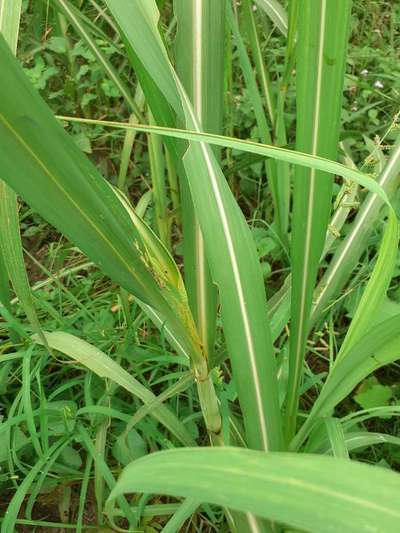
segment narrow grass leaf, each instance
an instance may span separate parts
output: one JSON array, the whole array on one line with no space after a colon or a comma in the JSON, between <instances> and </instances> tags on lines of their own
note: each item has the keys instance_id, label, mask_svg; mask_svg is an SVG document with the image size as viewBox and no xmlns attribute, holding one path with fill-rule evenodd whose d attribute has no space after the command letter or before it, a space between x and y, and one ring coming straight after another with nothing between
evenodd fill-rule
<instances>
[{"instance_id":1,"label":"narrow grass leaf","mask_svg":"<svg viewBox=\"0 0 400 533\"><path fill-rule=\"evenodd\" d=\"M311 169L320 170L325 173L337 175L356 183L374 193L380 201L391 207L391 204L384 188L372 177L368 174L346 166L330 159L280 147L219 135L206 133L189 129L185 129L137 124L133 125L122 122L110 121L63 116L58 116L59 120L81 123L106 126L111 128L130 129L146 132L153 132L167 137L207 143L214 145L221 146L255 154L265 157L269 157L296 165L303 166Z\"/></svg>"},{"instance_id":2,"label":"narrow grass leaf","mask_svg":"<svg viewBox=\"0 0 400 533\"><path fill-rule=\"evenodd\" d=\"M125 187L126 180L129 168L129 164L136 135L136 132L127 130L125 136L123 146L121 153L121 157L118 175L117 185L120 190L124 191ZM140 85L138 85L135 95L135 102L141 113L144 106L144 96L142 91ZM136 115L133 112L130 117L130 121L134 124Z\"/></svg>"},{"instance_id":3,"label":"narrow grass leaf","mask_svg":"<svg viewBox=\"0 0 400 533\"><path fill-rule=\"evenodd\" d=\"M268 124L263 104L251 63L236 20L231 7L228 8L228 18L235 41L241 67L253 109L260 139L265 144L272 145L272 138L271 134L272 126ZM286 200L280 195L279 179L277 173L276 161L268 159L264 162L269 186L273 200L274 212L274 222L277 233L281 241L286 242L284 215Z\"/></svg>"},{"instance_id":4,"label":"narrow grass leaf","mask_svg":"<svg viewBox=\"0 0 400 533\"><path fill-rule=\"evenodd\" d=\"M367 245L370 235L381 216L383 206L381 197L371 190L362 205L348 233L338 247L327 269L317 287L315 294L311 323L315 324L323 315L325 310L345 285ZM388 198L392 199L400 183L400 135L397 139L391 155L377 181L377 182Z\"/></svg>"},{"instance_id":5,"label":"narrow grass leaf","mask_svg":"<svg viewBox=\"0 0 400 533\"><path fill-rule=\"evenodd\" d=\"M27 274L25 266L19 223L19 214L16 193L5 182L0 181L0 255L2 255L6 268L7 274L7 278L11 280L15 292L19 300L34 331L41 334L41 329L35 308Z\"/></svg>"},{"instance_id":6,"label":"narrow grass leaf","mask_svg":"<svg viewBox=\"0 0 400 533\"><path fill-rule=\"evenodd\" d=\"M389 444L399 446L400 444L400 438L390 435L377 432L359 431L357 432L346 432L343 436L345 445L347 452L351 452L379 444ZM332 443L326 440L322 441L320 440L317 445L315 445L311 448L307 447L307 453L314 453L323 454L332 453Z\"/></svg>"},{"instance_id":7,"label":"narrow grass leaf","mask_svg":"<svg viewBox=\"0 0 400 533\"><path fill-rule=\"evenodd\" d=\"M186 520L196 511L199 506L199 501L191 499L186 499L180 506L161 531L161 533L175 533L180 531Z\"/></svg>"},{"instance_id":8,"label":"narrow grass leaf","mask_svg":"<svg viewBox=\"0 0 400 533\"><path fill-rule=\"evenodd\" d=\"M30 469L28 473L18 487L9 503L1 524L1 533L15 533L15 526L21 506L36 477L40 474L41 470L50 462L52 463L66 446L70 443L70 437L65 437L64 439L60 439L53 443L46 455L40 458Z\"/></svg>"},{"instance_id":9,"label":"narrow grass leaf","mask_svg":"<svg viewBox=\"0 0 400 533\"><path fill-rule=\"evenodd\" d=\"M318 419L327 416L331 416L333 410L341 401L345 399L358 384L370 374L379 368L397 360L400 356L400 338L399 334L400 322L399 314L380 323L365 333L349 350L345 356L337 360L331 370L326 381L305 422L291 443L290 449L295 450L301 445Z\"/></svg>"},{"instance_id":10,"label":"narrow grass leaf","mask_svg":"<svg viewBox=\"0 0 400 533\"><path fill-rule=\"evenodd\" d=\"M88 432L82 425L78 425L78 431L82 439L83 443L93 460L95 467L101 475L102 478L111 491L116 486L116 482L112 472L105 461L101 454L98 454L95 446L92 441ZM130 527L134 524L136 525L136 519L133 511L124 496L118 498L118 502L124 513L124 517L128 519ZM101 502L101 509L103 512L103 502Z\"/></svg>"},{"instance_id":11,"label":"narrow grass leaf","mask_svg":"<svg viewBox=\"0 0 400 533\"><path fill-rule=\"evenodd\" d=\"M287 14L284 8L281 3L277 0L255 0L257 6L266 13L266 14L276 26L283 35L287 37L288 29L288 19Z\"/></svg>"},{"instance_id":12,"label":"narrow grass leaf","mask_svg":"<svg viewBox=\"0 0 400 533\"><path fill-rule=\"evenodd\" d=\"M150 173L152 184L153 196L155 215L155 225L157 233L162 243L169 249L170 247L170 225L168 209L168 201L166 183L166 168L162 138L156 134L150 134L148 137L148 146Z\"/></svg>"},{"instance_id":13,"label":"narrow grass leaf","mask_svg":"<svg viewBox=\"0 0 400 533\"><path fill-rule=\"evenodd\" d=\"M399 225L395 214L390 210L385 232L383 238L378 255L377 261L367 285L364 291L339 352L337 359L344 357L358 340L359 340L370 327L371 322L373 321L386 295L394 270L397 258L399 235Z\"/></svg>"},{"instance_id":14,"label":"narrow grass leaf","mask_svg":"<svg viewBox=\"0 0 400 533\"><path fill-rule=\"evenodd\" d=\"M140 109L135 100L131 91L122 80L121 77L115 69L97 44L95 39L92 35L74 6L67 0L53 0L53 2L72 24L77 32L89 48L98 62L102 67L107 75L118 89L131 110L138 119L142 116Z\"/></svg>"},{"instance_id":15,"label":"narrow grass leaf","mask_svg":"<svg viewBox=\"0 0 400 533\"><path fill-rule=\"evenodd\" d=\"M338 418L330 417L325 420L326 430L331 449L333 456L338 458L349 459L349 449L348 451L346 436L345 436L341 422Z\"/></svg>"},{"instance_id":16,"label":"narrow grass leaf","mask_svg":"<svg viewBox=\"0 0 400 533\"><path fill-rule=\"evenodd\" d=\"M100 350L83 340L71 334L62 332L53 332L51 333L45 333L46 340L51 348L61 352L80 363L100 377L109 379L140 399L144 404L153 406L157 400L156 396L125 370L116 362ZM151 414L173 433L184 445L193 445L193 440L184 426L170 410L165 405L157 405L151 410ZM41 344L40 338L34 337L35 342Z\"/></svg>"},{"instance_id":17,"label":"narrow grass leaf","mask_svg":"<svg viewBox=\"0 0 400 533\"><path fill-rule=\"evenodd\" d=\"M213 133L220 133L222 128L223 110L224 46L225 22L225 3L211 0L175 0L174 9L177 19L177 34L175 46L176 66L177 72L191 101L196 117L204 130ZM210 357L213 353L216 329L217 292L212 280L205 252L204 241L191 198L189 188L183 185L182 205L184 226L184 245L185 279L189 300L203 346ZM192 36L188 41L187 35Z\"/></svg>"},{"instance_id":18,"label":"narrow grass leaf","mask_svg":"<svg viewBox=\"0 0 400 533\"><path fill-rule=\"evenodd\" d=\"M297 70L296 81L297 115L296 146L297 150L334 159L337 154L344 73L351 4L351 0L344 0L338 4L323 0L306 0L299 3L299 30L297 46ZM294 180L292 234L291 245L292 279L289 374L286 413L286 432L289 439L295 432L298 401L306 341L309 327L309 317L318 267L323 247L331 208L332 178L324 174L302 168L296 168Z\"/></svg>"},{"instance_id":19,"label":"narrow grass leaf","mask_svg":"<svg viewBox=\"0 0 400 533\"><path fill-rule=\"evenodd\" d=\"M261 93L269 116L269 120L273 127L275 124L275 115L276 113L274 97L272 93L272 85L264 57L264 53L257 30L256 20L254 14L252 0L245 0L243 10L244 20L246 33L248 37L251 49L252 55L261 89Z\"/></svg>"}]
</instances>

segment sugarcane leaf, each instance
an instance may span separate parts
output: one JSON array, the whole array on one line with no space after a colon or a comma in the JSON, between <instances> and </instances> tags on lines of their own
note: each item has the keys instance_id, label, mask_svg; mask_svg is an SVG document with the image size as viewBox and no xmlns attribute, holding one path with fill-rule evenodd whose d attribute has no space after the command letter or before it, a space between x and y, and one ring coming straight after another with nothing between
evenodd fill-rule
<instances>
[{"instance_id":1,"label":"sugarcane leaf","mask_svg":"<svg viewBox=\"0 0 400 533\"><path fill-rule=\"evenodd\" d=\"M173 450L155 453L138 460L126 467L110 495L110 499L131 492L159 493L174 496L185 496L204 502L208 502L248 512L308 531L317 532L335 532L358 533L362 531L396 531L400 517L398 502L400 491L400 475L391 471L351 461L324 456L273 452L267 454L258 451L235 448L205 448Z\"/></svg>"},{"instance_id":2,"label":"sugarcane leaf","mask_svg":"<svg viewBox=\"0 0 400 533\"><path fill-rule=\"evenodd\" d=\"M321 317L348 280L367 246L369 237L382 215L382 197L374 191L370 190L345 237L339 245L327 269L317 287L311 320L311 324L315 324ZM400 136L397 136L392 152L384 168L376 181L384 192L387 198L392 199L400 183Z\"/></svg>"},{"instance_id":3,"label":"sugarcane leaf","mask_svg":"<svg viewBox=\"0 0 400 533\"><path fill-rule=\"evenodd\" d=\"M19 224L18 201L15 193L5 182L0 181L0 261L4 270L1 283L3 288L0 295L4 305L10 308L10 293L7 286L9 278L21 303L32 326L36 332L40 333L40 325L36 314L25 266ZM16 52L18 39L22 0L1 0L0 5L0 31L12 51Z\"/></svg>"},{"instance_id":4,"label":"sugarcane leaf","mask_svg":"<svg viewBox=\"0 0 400 533\"><path fill-rule=\"evenodd\" d=\"M340 176L364 187L375 194L381 202L393 209L392 205L383 187L370 175L327 158L312 155L288 149L221 135L206 133L189 129L184 129L138 124L130 124L122 122L101 120L64 116L57 117L64 121L89 124L121 129L131 129L146 132L153 132L167 137L207 143L214 145L221 146L255 154L265 157L269 157L283 161Z\"/></svg>"},{"instance_id":5,"label":"sugarcane leaf","mask_svg":"<svg viewBox=\"0 0 400 533\"><path fill-rule=\"evenodd\" d=\"M174 4L174 12L177 18L177 33L175 46L176 70L192 103L194 111L199 122L205 130L214 133L220 133L222 128L223 108L225 17L225 2L215 2L211 0L203 0L199 2L176 0ZM182 178L182 200L181 204L184 236L184 253L185 279L189 300L203 346L210 357L213 353L216 329L217 299L217 291L212 279L205 252L204 241L188 188ZM186 38L191 34L191 40ZM215 150L217 157L219 150Z\"/></svg>"},{"instance_id":6,"label":"sugarcane leaf","mask_svg":"<svg viewBox=\"0 0 400 533\"><path fill-rule=\"evenodd\" d=\"M214 281L219 287L225 335L239 392L239 399L244 416L249 446L267 449L279 448L281 444L280 416L278 403L275 359L268 322L263 278L254 243L246 222L229 188L210 147L203 143L191 143L182 159L188 184L205 243L206 254ZM140 0L134 3L124 1L106 0L108 5L123 33L125 41L129 42L142 64L178 115L183 116L187 128L200 132L201 129L189 99L169 60L157 28L158 18L155 14L157 10L155 2ZM174 94L171 94L171 80L175 82ZM161 71L164 79L159 80ZM200 172L202 180L197 179Z\"/></svg>"},{"instance_id":7,"label":"sugarcane leaf","mask_svg":"<svg viewBox=\"0 0 400 533\"><path fill-rule=\"evenodd\" d=\"M351 7L351 0L344 0L338 4L323 0L301 0L299 7L299 26L297 47L296 82L297 121L296 132L296 149L314 155L321 155L333 159L337 157L344 73ZM295 431L300 384L314 287L330 214L333 177L315 170L299 167L294 170L293 211L291 246L292 288L291 307L289 371L286 417L286 432L289 439Z\"/></svg>"},{"instance_id":8,"label":"sugarcane leaf","mask_svg":"<svg viewBox=\"0 0 400 533\"><path fill-rule=\"evenodd\" d=\"M394 270L397 257L397 252L399 236L399 225L395 214L390 211L386 228L380 248L376 264L358 305L356 311L341 347L337 359L345 356L351 348L363 335L368 330L384 299Z\"/></svg>"},{"instance_id":9,"label":"sugarcane leaf","mask_svg":"<svg viewBox=\"0 0 400 533\"><path fill-rule=\"evenodd\" d=\"M69 238L114 280L127 290L155 309L175 332L190 354L199 352L198 340L193 338L166 297L169 290L169 282L161 279L148 260L141 236L133 223L128 211L113 189L84 155L54 118L46 105L33 88L2 38L0 38L0 55L4 71L0 92L0 155L2 162L0 177L16 190L28 203Z\"/></svg>"}]
</instances>

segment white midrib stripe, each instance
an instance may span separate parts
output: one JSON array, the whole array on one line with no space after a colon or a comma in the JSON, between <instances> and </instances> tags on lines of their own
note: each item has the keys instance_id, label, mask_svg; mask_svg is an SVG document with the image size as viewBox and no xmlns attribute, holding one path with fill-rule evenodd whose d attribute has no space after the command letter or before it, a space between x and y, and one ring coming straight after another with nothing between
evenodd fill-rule
<instances>
[{"instance_id":1,"label":"white midrib stripe","mask_svg":"<svg viewBox=\"0 0 400 533\"><path fill-rule=\"evenodd\" d=\"M306 236L304 253L305 261L303 271L300 304L300 309L298 329L299 333L296 340L295 360L300 361L299 355L302 348L303 330L305 322L305 302L310 255L312 222L314 210L315 176L316 171L313 167L310 174L310 186L308 198L308 209L306 225ZM323 51L325 31L326 5L326 0L322 0L321 7L321 20L319 42L317 79L316 88L316 104L313 125L313 133L311 155L317 155L318 143L318 128L320 115L321 99L322 72L323 58ZM296 390L301 369L301 365L296 364L294 372L293 382L296 386ZM292 396L292 404L297 401L297 394ZM288 413L292 412L290 406L288 406Z\"/></svg>"},{"instance_id":2,"label":"white midrib stripe","mask_svg":"<svg viewBox=\"0 0 400 533\"><path fill-rule=\"evenodd\" d=\"M263 1L265 5L274 13L277 20L279 21L286 32L288 31L288 23L283 16L283 13L278 10L277 5L276 5L268 0L258 0L261 4Z\"/></svg>"},{"instance_id":3,"label":"white midrib stripe","mask_svg":"<svg viewBox=\"0 0 400 533\"><path fill-rule=\"evenodd\" d=\"M265 416L261 393L260 381L257 371L256 358L249 318L247 314L245 299L232 237L230 230L216 176L207 149L207 145L203 142L199 142L207 168L211 184L216 201L228 250L228 253L233 273L236 290L238 297L250 362L259 419L259 425L261 433L263 447L265 451L269 450L267 431L265 421ZM185 102L187 111L190 115L194 126L197 131L200 131L196 118L188 101L185 91L181 90L182 97ZM177 80L178 85L180 80Z\"/></svg>"},{"instance_id":4,"label":"white midrib stripe","mask_svg":"<svg viewBox=\"0 0 400 533\"><path fill-rule=\"evenodd\" d=\"M314 306L316 308L327 290L330 284L343 263L358 234L359 229L364 225L375 202L380 201L380 199L376 194L372 194L368 200L365 209L360 217L356 222L356 225L349 236L348 240L341 251L338 259L329 274ZM398 158L396 155L400 156L400 143L396 149L396 153L392 160L388 162L383 172L382 178L379 182L380 186L384 187L394 165L398 162Z\"/></svg>"},{"instance_id":5,"label":"white midrib stripe","mask_svg":"<svg viewBox=\"0 0 400 533\"><path fill-rule=\"evenodd\" d=\"M249 318L247 314L245 299L233 242L221 195L219 190L218 185L205 143L200 143L201 147L210 177L213 190L217 203L219 213L222 221L222 225L228 248L229 257L230 259L241 312L250 361L259 416L259 421L263 444L265 451L269 450L267 432L265 422L265 416L258 373L257 371L256 358L250 325Z\"/></svg>"},{"instance_id":6,"label":"white midrib stripe","mask_svg":"<svg viewBox=\"0 0 400 533\"><path fill-rule=\"evenodd\" d=\"M250 513L246 513L246 518L249 526L252 533L262 533L260 526L256 517Z\"/></svg>"},{"instance_id":7,"label":"white midrib stripe","mask_svg":"<svg viewBox=\"0 0 400 533\"><path fill-rule=\"evenodd\" d=\"M192 74L193 90L193 103L194 111L199 122L202 123L203 119L202 91L203 79L202 75L203 59L202 32L203 31L202 24L203 19L202 14L203 0L194 0L194 4L192 12L193 42L193 70ZM204 243L199 224L195 219L195 232L196 286L196 298L198 327L201 341L206 349L208 345L207 312L206 276L205 259Z\"/></svg>"},{"instance_id":8,"label":"white midrib stripe","mask_svg":"<svg viewBox=\"0 0 400 533\"><path fill-rule=\"evenodd\" d=\"M271 10L272 11L273 11L276 17L281 23L283 28L285 28L286 32L288 30L288 26L287 22L279 11L276 5L275 5L267 0L266 1L266 2L269 6Z\"/></svg>"}]
</instances>

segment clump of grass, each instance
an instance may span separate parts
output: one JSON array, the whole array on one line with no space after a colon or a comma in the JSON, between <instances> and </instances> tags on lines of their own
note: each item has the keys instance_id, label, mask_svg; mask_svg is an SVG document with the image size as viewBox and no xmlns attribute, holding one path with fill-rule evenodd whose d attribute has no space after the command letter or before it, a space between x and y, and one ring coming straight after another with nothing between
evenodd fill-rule
<instances>
[{"instance_id":1,"label":"clump of grass","mask_svg":"<svg viewBox=\"0 0 400 533\"><path fill-rule=\"evenodd\" d=\"M398 417L394 391L366 378L398 359L400 314L396 294L398 227L396 214L400 158L396 118L391 117L380 139L350 135L348 114L343 113L343 91L348 85L349 39L354 17L351 0L290 0L287 11L279 1L178 0L156 4L153 0L88 2L54 0L47 10L27 4L21 21L44 20L52 32L41 52L24 71L15 57L22 3L0 1L0 56L4 73L0 93L0 257L1 369L4 417L0 431L5 443L0 459L4 468L0 480L8 490L2 524L4 533L23 527L62 527L82 531L87 527L148 531L195 531L268 531L284 529L362 531L366 526L388 532L397 528L400 481L397 473L357 462L372 445L397 447L400 441L392 431L367 431L372 420ZM52 260L34 260L43 278L30 287L25 266L17 194L72 244L56 247ZM57 520L41 520L40 501L56 498ZM69 77L60 97L54 69ZM106 139L112 147L108 160L96 158ZM362 257L356 285L349 278ZM370 154L365 165L357 166L363 149ZM351 407L352 390L361 387L353 397L364 410ZM388 453L386 466L396 466L395 453ZM46 75L43 58L53 63ZM54 104L56 118L44 100ZM234 123L239 112L245 124Z\"/></svg>"}]
</instances>

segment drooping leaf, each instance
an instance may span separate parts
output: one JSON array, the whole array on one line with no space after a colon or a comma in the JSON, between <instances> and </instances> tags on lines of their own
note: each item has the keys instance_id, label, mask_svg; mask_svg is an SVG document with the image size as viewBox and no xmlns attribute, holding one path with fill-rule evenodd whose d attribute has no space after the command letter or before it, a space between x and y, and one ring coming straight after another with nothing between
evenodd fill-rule
<instances>
[{"instance_id":1,"label":"drooping leaf","mask_svg":"<svg viewBox=\"0 0 400 533\"><path fill-rule=\"evenodd\" d=\"M156 398L153 393L132 376L116 362L100 350L82 339L68 333L60 332L53 332L51 333L45 333L46 340L51 348L61 352L80 363L102 378L108 378L134 395L139 398L146 404L151 404L155 402ZM169 429L180 441L186 445L193 444L193 440L183 425L171 411L164 405L157 405L151 412L152 415ZM40 338L34 337L35 342L41 344Z\"/></svg>"},{"instance_id":2,"label":"drooping leaf","mask_svg":"<svg viewBox=\"0 0 400 533\"><path fill-rule=\"evenodd\" d=\"M111 499L125 493L135 492L156 493L188 497L248 512L307 531L318 532L335 532L358 533L362 531L396 531L400 517L398 502L400 491L400 475L388 470L346 460L323 456L274 452L266 453L236 448L171 450L148 455L126 467L111 494Z\"/></svg>"},{"instance_id":3,"label":"drooping leaf","mask_svg":"<svg viewBox=\"0 0 400 533\"><path fill-rule=\"evenodd\" d=\"M277 0L255 0L257 5L261 9L263 10L280 31L285 37L288 32L288 19L287 14L281 3Z\"/></svg>"},{"instance_id":4,"label":"drooping leaf","mask_svg":"<svg viewBox=\"0 0 400 533\"><path fill-rule=\"evenodd\" d=\"M0 156L2 161L0 176L22 196L39 213L68 237L115 281L127 290L158 311L185 346L189 354L199 354L198 340L192 338L176 311L167 300L166 296L174 291L172 280L166 278L160 279L160 273L154 271L154 265L150 264L140 234L133 223L128 211L109 184L102 177L53 117L48 108L30 84L18 63L12 56L4 40L0 37L0 55L4 72L0 89Z\"/></svg>"}]
</instances>

